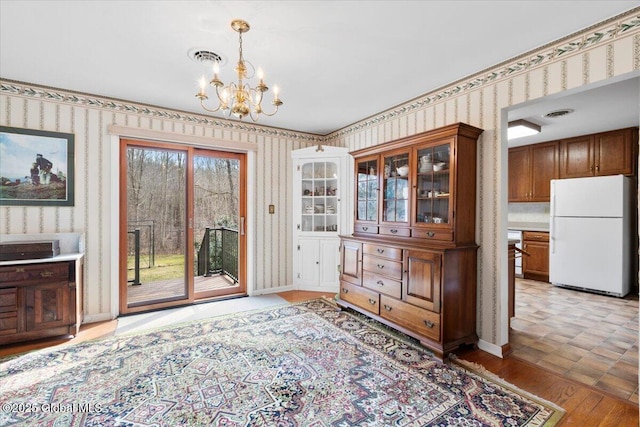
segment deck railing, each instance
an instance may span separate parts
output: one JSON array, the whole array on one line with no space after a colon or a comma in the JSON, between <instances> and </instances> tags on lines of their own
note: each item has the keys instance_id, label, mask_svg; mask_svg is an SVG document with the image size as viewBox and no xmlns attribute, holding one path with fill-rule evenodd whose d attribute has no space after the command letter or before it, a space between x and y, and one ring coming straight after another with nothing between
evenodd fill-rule
<instances>
[{"instance_id":1,"label":"deck railing","mask_svg":"<svg viewBox=\"0 0 640 427\"><path fill-rule=\"evenodd\" d=\"M224 274L233 279L236 284L238 280L238 230L223 227L206 228L198 251L197 268L197 275L206 277L215 274Z\"/></svg>"}]
</instances>

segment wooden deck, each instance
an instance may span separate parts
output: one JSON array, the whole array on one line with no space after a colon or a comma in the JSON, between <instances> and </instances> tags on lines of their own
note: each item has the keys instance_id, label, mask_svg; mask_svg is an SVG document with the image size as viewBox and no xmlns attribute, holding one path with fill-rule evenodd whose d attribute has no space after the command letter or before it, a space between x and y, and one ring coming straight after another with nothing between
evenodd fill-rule
<instances>
[{"instance_id":1,"label":"wooden deck","mask_svg":"<svg viewBox=\"0 0 640 427\"><path fill-rule=\"evenodd\" d=\"M178 279L169 280L145 283L138 285L133 285L129 284L127 287L127 300L128 304L132 304L157 300L172 298L186 295L186 286L183 280ZM199 276L194 278L195 293L225 288L235 288L239 286L232 279L225 275L217 275L208 277Z\"/></svg>"}]
</instances>

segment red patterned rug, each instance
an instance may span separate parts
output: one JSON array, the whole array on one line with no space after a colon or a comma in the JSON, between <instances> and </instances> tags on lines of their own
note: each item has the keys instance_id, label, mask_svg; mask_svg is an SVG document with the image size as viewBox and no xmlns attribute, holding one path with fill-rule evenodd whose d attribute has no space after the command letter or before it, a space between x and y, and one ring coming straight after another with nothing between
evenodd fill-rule
<instances>
[{"instance_id":1,"label":"red patterned rug","mask_svg":"<svg viewBox=\"0 0 640 427\"><path fill-rule=\"evenodd\" d=\"M0 362L0 425L57 426L375 426L547 426L556 424L563 415L563 410L495 378L491 378L454 362L440 363L427 351L412 341L362 316L346 311L340 311L329 301L321 300L204 320L130 336L123 336L73 345L61 349L39 351Z\"/></svg>"}]
</instances>

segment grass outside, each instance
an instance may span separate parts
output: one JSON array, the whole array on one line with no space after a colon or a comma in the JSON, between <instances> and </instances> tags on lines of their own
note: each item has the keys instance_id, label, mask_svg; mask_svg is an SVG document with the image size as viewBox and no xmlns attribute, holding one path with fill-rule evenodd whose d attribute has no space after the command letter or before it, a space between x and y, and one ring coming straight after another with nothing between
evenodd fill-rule
<instances>
[{"instance_id":1,"label":"grass outside","mask_svg":"<svg viewBox=\"0 0 640 427\"><path fill-rule=\"evenodd\" d=\"M147 263L141 261L140 274L140 280L142 283L146 283L178 278L183 278L185 274L185 259L184 254L172 254L170 255L155 255L155 265L149 268ZM130 257L128 261L128 273L129 279L133 279L134 273L134 258Z\"/></svg>"}]
</instances>

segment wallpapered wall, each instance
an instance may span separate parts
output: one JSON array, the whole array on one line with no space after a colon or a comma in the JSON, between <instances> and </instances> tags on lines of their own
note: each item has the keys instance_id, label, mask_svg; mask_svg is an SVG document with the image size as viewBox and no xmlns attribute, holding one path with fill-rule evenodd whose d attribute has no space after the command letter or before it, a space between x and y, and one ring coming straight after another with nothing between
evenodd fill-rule
<instances>
[{"instance_id":1,"label":"wallpapered wall","mask_svg":"<svg viewBox=\"0 0 640 427\"><path fill-rule=\"evenodd\" d=\"M498 347L508 342L506 281L507 283L507 255L506 240L508 211L506 194L507 168L506 132L503 125L506 121L506 107L620 76L640 70L640 17L637 10L600 24L499 65L376 116L336 132L328 137L331 142L346 146L351 150L367 147L460 121L485 129L479 140L478 163L478 177L477 242L480 246L478 269L478 332L481 339L480 346L495 353L501 353Z\"/></svg>"},{"instance_id":2,"label":"wallpapered wall","mask_svg":"<svg viewBox=\"0 0 640 427\"><path fill-rule=\"evenodd\" d=\"M117 230L111 230L110 205L110 189L117 176L111 175L110 141L107 127L112 124L175 134L211 137L212 141L240 141L254 143L257 149L256 196L250 201L256 208L257 226L255 271L257 292L275 291L291 285L291 150L318 143L345 146L352 150L374 145L460 121L482 128L478 152L478 200L477 241L480 245L478 277L478 332L485 349L496 353L508 339L506 321L506 187L506 146L501 135L503 108L640 70L640 17L637 10L598 25L434 92L324 137L243 124L237 124L204 116L192 115L26 84L0 80L0 125L74 133L76 137L75 207L0 207L0 233L82 232L86 234L85 305L88 321L110 318L112 285L118 278L111 276L108 261ZM268 204L276 205L276 215L269 215L266 211Z\"/></svg>"},{"instance_id":3,"label":"wallpapered wall","mask_svg":"<svg viewBox=\"0 0 640 427\"><path fill-rule=\"evenodd\" d=\"M186 115L139 105L8 81L0 81L0 125L71 133L75 134L75 207L28 207L0 206L0 234L19 234L73 232L85 233L86 248L85 267L85 307L86 322L112 318L112 291L117 292L117 277L110 269L110 257L113 245L117 243L117 231L111 228L111 188L119 177L112 175L111 162L118 162L118 158L111 158L111 135L107 132L110 125L165 132L168 140L174 135L210 137L212 147L218 142L244 142L254 144L256 149L256 189L254 199L248 201L256 210L255 251L254 266L257 292L268 292L292 284L291 219L291 167L290 151L319 142L317 136L244 124L234 125L230 122L209 117ZM275 215L267 214L268 204L275 204Z\"/></svg>"}]
</instances>

